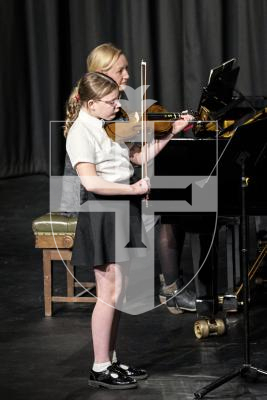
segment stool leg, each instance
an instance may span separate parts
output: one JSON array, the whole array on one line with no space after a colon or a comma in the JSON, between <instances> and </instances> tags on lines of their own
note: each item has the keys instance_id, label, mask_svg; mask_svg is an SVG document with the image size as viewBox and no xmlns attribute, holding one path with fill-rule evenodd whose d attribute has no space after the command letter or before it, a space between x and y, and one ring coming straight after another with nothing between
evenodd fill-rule
<instances>
[{"instance_id":1,"label":"stool leg","mask_svg":"<svg viewBox=\"0 0 267 400\"><path fill-rule=\"evenodd\" d=\"M69 297L73 297L74 295L74 268L70 262L71 261L67 261L67 266L66 270L67 278L67 296Z\"/></svg>"},{"instance_id":2,"label":"stool leg","mask_svg":"<svg viewBox=\"0 0 267 400\"><path fill-rule=\"evenodd\" d=\"M44 284L44 298L45 316L51 316L52 314L52 281L51 270L52 270L50 253L49 250L43 250L43 264Z\"/></svg>"}]
</instances>

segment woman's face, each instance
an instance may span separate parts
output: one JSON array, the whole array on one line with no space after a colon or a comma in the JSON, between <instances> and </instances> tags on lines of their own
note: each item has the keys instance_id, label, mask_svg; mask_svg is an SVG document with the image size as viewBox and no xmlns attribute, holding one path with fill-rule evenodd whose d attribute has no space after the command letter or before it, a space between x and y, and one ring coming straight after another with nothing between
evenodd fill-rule
<instances>
[{"instance_id":1,"label":"woman's face","mask_svg":"<svg viewBox=\"0 0 267 400\"><path fill-rule=\"evenodd\" d=\"M119 58L118 59L108 71L105 71L105 74L109 76L118 84L120 92L124 90L129 78L128 69L128 62L124 54L121 54Z\"/></svg>"},{"instance_id":2,"label":"woman's face","mask_svg":"<svg viewBox=\"0 0 267 400\"><path fill-rule=\"evenodd\" d=\"M114 91L100 99L101 100L91 100L89 101L90 109L90 114L98 118L106 120L110 120L114 119L121 106L120 102L119 101L119 92L116 88Z\"/></svg>"}]
</instances>

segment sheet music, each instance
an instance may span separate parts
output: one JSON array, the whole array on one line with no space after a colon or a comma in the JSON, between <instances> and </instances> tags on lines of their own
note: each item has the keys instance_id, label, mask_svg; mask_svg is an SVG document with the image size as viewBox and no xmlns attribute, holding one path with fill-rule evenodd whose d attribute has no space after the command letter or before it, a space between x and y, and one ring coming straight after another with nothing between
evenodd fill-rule
<instances>
[{"instance_id":1,"label":"sheet music","mask_svg":"<svg viewBox=\"0 0 267 400\"><path fill-rule=\"evenodd\" d=\"M210 70L210 73L208 81L208 85L210 85L211 81L222 73L223 72L227 70L229 71L231 70L233 66L236 61L236 59L234 58L231 59L214 68Z\"/></svg>"}]
</instances>

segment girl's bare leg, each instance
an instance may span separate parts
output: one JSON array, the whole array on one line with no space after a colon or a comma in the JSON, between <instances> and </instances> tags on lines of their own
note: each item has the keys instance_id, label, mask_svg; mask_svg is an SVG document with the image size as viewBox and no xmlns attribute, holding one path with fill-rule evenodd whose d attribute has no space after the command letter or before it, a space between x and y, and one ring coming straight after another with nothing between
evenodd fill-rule
<instances>
[{"instance_id":1,"label":"girl's bare leg","mask_svg":"<svg viewBox=\"0 0 267 400\"><path fill-rule=\"evenodd\" d=\"M110 350L114 350L115 345L120 312L114 307L118 306L121 300L121 296L124 286L124 278L121 266L117 264L110 264L95 269L95 273L97 289L97 296L98 298L93 312L91 324L92 328L93 347L94 349L95 363L104 363L110 361Z\"/></svg>"}]
</instances>

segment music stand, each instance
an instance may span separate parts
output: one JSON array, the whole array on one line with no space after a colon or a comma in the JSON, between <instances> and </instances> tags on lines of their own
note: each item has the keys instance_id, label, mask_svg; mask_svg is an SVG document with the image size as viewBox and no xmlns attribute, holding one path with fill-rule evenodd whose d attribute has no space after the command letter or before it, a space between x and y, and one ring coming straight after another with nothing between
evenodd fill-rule
<instances>
[{"instance_id":1,"label":"music stand","mask_svg":"<svg viewBox=\"0 0 267 400\"><path fill-rule=\"evenodd\" d=\"M199 104L198 110L202 105L208 109L212 112L223 114L234 106L242 100L238 99L233 100L233 94L239 72L239 67L234 67L236 60L234 57L218 66L211 69L207 85L203 90Z\"/></svg>"},{"instance_id":2,"label":"music stand","mask_svg":"<svg viewBox=\"0 0 267 400\"><path fill-rule=\"evenodd\" d=\"M249 320L249 290L248 267L247 230L246 190L248 186L248 176L252 177L262 161L267 161L267 137L265 134L267 126L267 118L239 127L232 138L227 149L220 162L220 173L224 174L224 167L228 172L229 170L236 173L235 180L239 179L241 199L241 222L240 226L241 230L241 267L243 279L243 311L244 333L244 361L240 368L225 375L217 379L212 383L199 390L194 393L195 399L201 399L208 393L225 383L238 376L245 377L254 377L258 374L262 374L267 376L267 371L263 370L251 365L250 359Z\"/></svg>"}]
</instances>

